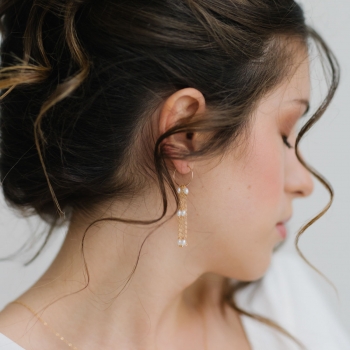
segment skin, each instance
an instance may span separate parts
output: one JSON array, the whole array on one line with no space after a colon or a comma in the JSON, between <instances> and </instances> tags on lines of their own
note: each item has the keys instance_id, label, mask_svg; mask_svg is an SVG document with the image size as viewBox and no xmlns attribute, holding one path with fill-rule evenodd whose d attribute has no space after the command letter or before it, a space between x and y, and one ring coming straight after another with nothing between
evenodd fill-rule
<instances>
[{"instance_id":1,"label":"skin","mask_svg":"<svg viewBox=\"0 0 350 350\"><path fill-rule=\"evenodd\" d=\"M58 255L47 271L31 288L18 298L37 310L65 295L70 295L49 306L40 316L53 328L80 349L133 349L151 350L235 349L246 350L250 348L239 317L231 308L225 308L226 315L219 310L219 303L224 276L250 282L263 276L268 269L274 247L282 240L275 225L292 215L293 199L310 195L313 189L313 182L309 173L298 161L293 148L288 148L281 138L286 135L291 145L295 144L297 122L306 109L305 104L294 100L310 100L309 62L303 51L298 57L298 66L277 88L260 101L254 115L252 125L245 148L235 147L219 159L189 161L175 160L171 163L177 170L176 179L179 184L190 180L189 166L194 169L194 177L188 188L188 246L182 249L177 246L177 217L168 218L175 209L175 203L171 198L167 221L146 240L136 271L128 285L117 298L133 268L143 240L150 231L148 227L113 222L101 223L93 227L86 236L84 252L90 275L89 287L76 294L70 293L82 289L86 282L80 250L80 244L85 228L94 218L87 218L77 213L73 216L65 241ZM23 306L10 304L0 314L0 331L26 349L64 349L68 346L52 334ZM194 111L199 114L205 110L205 100L201 92L191 87L178 91L168 98L161 107L156 126L160 135L178 120ZM151 187L142 198L136 198L131 202L105 207L103 215L147 220L160 216L162 208L158 192ZM198 147L202 135L195 134L191 141L183 135L170 136L164 143L178 147Z\"/></svg>"}]
</instances>

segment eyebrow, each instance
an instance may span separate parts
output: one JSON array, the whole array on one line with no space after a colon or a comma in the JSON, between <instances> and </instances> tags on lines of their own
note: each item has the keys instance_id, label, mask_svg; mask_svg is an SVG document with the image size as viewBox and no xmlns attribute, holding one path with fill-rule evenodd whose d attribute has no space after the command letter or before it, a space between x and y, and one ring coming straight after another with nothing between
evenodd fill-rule
<instances>
[{"instance_id":1,"label":"eyebrow","mask_svg":"<svg viewBox=\"0 0 350 350\"><path fill-rule=\"evenodd\" d=\"M292 102L296 102L302 104L306 106L306 109L304 113L301 117L303 117L309 112L310 108L310 102L308 100L304 99L295 99L293 100L292 101Z\"/></svg>"}]
</instances>

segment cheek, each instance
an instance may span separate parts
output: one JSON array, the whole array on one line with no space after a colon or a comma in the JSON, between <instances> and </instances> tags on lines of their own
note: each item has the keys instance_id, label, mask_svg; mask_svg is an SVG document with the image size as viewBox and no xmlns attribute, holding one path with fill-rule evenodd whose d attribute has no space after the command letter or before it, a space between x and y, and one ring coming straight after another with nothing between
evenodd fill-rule
<instances>
[{"instance_id":1,"label":"cheek","mask_svg":"<svg viewBox=\"0 0 350 350\"><path fill-rule=\"evenodd\" d=\"M263 229L264 225L273 225L274 220L279 219L280 210L284 194L284 169L285 155L282 140L273 127L268 125L256 128L250 143L243 156L235 160L228 162L226 170L229 175L226 180L229 186L222 184L220 189L221 195L228 208L234 208L234 212L238 214L238 218L231 215L226 217L235 220L239 219L241 229L261 227Z\"/></svg>"},{"instance_id":2,"label":"cheek","mask_svg":"<svg viewBox=\"0 0 350 350\"><path fill-rule=\"evenodd\" d=\"M238 160L228 157L201 179L203 184L202 192L197 195L202 198L201 204L197 207L197 219L192 224L192 228L198 232L208 243L209 260L212 268L222 274L232 275L232 267L236 266L234 277L247 280L259 278L268 266L273 248L278 238L275 226L280 218L284 189L284 156L282 139L261 133L255 135L254 141L246 155Z\"/></svg>"},{"instance_id":3,"label":"cheek","mask_svg":"<svg viewBox=\"0 0 350 350\"><path fill-rule=\"evenodd\" d=\"M213 165L209 171L196 181L202 185L193 190L194 200L196 204L194 209L198 220L198 229L214 232L221 231L227 231L232 237L232 228L235 228L233 234L240 236L246 232L259 232L258 228L273 225L274 220L279 217L279 209L284 191L284 158L282 146L277 141L283 141L274 139L269 135L271 140L267 142L268 138L265 134L255 135L254 141L246 155L237 160L230 156L226 157L219 165Z\"/></svg>"},{"instance_id":4,"label":"cheek","mask_svg":"<svg viewBox=\"0 0 350 350\"><path fill-rule=\"evenodd\" d=\"M252 194L252 199L256 207L266 207L267 210L270 206L275 210L276 209L275 205L280 201L283 194L284 184L284 163L283 152L281 152L281 145L276 143L274 139L267 142L266 138L258 139L257 137L255 146L250 156L247 161L246 171L244 171L243 175L246 180L250 182Z\"/></svg>"}]
</instances>

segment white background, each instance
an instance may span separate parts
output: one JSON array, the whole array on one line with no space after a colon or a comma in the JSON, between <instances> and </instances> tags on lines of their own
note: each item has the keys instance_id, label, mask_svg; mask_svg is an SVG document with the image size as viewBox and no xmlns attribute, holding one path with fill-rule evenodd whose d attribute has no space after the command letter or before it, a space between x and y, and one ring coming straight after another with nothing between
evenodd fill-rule
<instances>
[{"instance_id":1,"label":"white background","mask_svg":"<svg viewBox=\"0 0 350 350\"><path fill-rule=\"evenodd\" d=\"M305 158L332 183L335 193L335 201L328 213L305 232L299 241L299 247L310 262L331 280L338 290L340 299L338 304L335 290L325 280L315 273L315 280L337 310L350 333L350 176L350 122L349 117L350 93L350 2L346 0L303 0L303 4L308 22L314 26L326 40L338 58L342 69L341 84L334 100L324 116L307 135L301 146ZM27 267L21 265L30 255L19 254L13 261L0 262L0 310L10 301L14 299L33 284L47 268L57 253L64 238L65 229L55 232L54 238L36 261ZM0 205L0 257L4 257L14 252L36 231L40 237L40 232L45 229L35 218L29 221L21 219L11 212L1 200ZM284 249L295 252L294 239L300 226L321 210L328 200L327 192L317 182L314 193L310 198L296 201L293 218L289 226L289 235ZM312 82L315 95L319 88L321 75L313 76ZM312 101L312 107L316 108L316 101Z\"/></svg>"}]
</instances>

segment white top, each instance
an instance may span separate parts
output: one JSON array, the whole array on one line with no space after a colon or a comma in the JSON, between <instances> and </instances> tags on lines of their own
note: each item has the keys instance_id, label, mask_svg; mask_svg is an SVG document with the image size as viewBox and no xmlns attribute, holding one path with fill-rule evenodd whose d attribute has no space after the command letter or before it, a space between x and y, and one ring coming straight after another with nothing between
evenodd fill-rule
<instances>
[{"instance_id":1,"label":"white top","mask_svg":"<svg viewBox=\"0 0 350 350\"><path fill-rule=\"evenodd\" d=\"M307 350L350 350L350 334L340 319L340 310L333 307L327 298L325 293L316 282L314 275L318 276L297 253L278 251L274 253L268 270L262 279L236 292L236 301L238 306L251 313L255 313L273 320L304 344ZM245 315L241 315L243 325L253 350L264 350L268 349L279 350L300 350L300 346L277 330Z\"/></svg>"},{"instance_id":2,"label":"white top","mask_svg":"<svg viewBox=\"0 0 350 350\"><path fill-rule=\"evenodd\" d=\"M0 334L0 350L24 350L24 349L11 340L1 333Z\"/></svg>"},{"instance_id":3,"label":"white top","mask_svg":"<svg viewBox=\"0 0 350 350\"><path fill-rule=\"evenodd\" d=\"M350 350L350 335L346 330L336 311L331 305L326 297L316 284L311 275L316 273L305 263L299 255L281 251L274 252L270 266L262 279L236 292L236 301L239 306L246 311L270 318L275 321L305 345L308 350ZM252 350L301 350L297 344L273 328L247 316L241 315L242 323L251 344ZM14 342L0 333L0 350L25 350Z\"/></svg>"}]
</instances>

